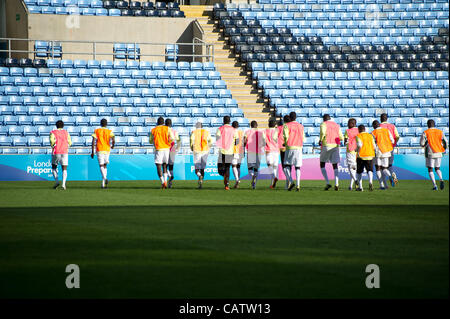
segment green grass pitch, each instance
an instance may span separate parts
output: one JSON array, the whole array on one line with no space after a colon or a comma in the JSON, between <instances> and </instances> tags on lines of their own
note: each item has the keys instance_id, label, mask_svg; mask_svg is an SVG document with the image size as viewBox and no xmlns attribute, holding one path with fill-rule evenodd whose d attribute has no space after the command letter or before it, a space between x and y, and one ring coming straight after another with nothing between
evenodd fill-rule
<instances>
[{"instance_id":1,"label":"green grass pitch","mask_svg":"<svg viewBox=\"0 0 450 319\"><path fill-rule=\"evenodd\" d=\"M390 190L358 193L347 191L348 181L341 182L341 191L323 191L324 182L319 181L303 181L301 192L284 192L282 181L277 190L268 190L268 181L259 181L257 190L251 190L245 180L240 190L224 191L220 181L206 181L204 190L197 190L195 181L174 181L174 189L160 190L157 181L112 182L107 190L100 189L99 182L69 182L67 191L51 189L53 182L0 182L0 298L449 298L449 202L448 181L444 191L431 191L430 181L400 181L399 186ZM376 263L380 268L380 289L367 289L365 285L365 266ZM80 266L80 289L67 289L65 268L69 263Z\"/></svg>"}]
</instances>

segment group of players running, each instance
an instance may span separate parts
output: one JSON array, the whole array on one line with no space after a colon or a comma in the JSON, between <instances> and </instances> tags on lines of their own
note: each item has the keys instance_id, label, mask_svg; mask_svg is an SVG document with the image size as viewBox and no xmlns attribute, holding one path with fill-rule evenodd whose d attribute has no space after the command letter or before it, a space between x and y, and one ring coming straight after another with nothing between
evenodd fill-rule
<instances>
[{"instance_id":1,"label":"group of players running","mask_svg":"<svg viewBox=\"0 0 450 319\"><path fill-rule=\"evenodd\" d=\"M246 154L248 171L251 178L251 186L255 190L262 157L266 155L266 162L271 174L270 188L275 188L278 180L279 159L286 179L285 189L299 191L300 187L303 146L306 138L303 125L298 122L296 112L291 112L278 122L269 119L268 129L259 129L256 121L250 122L250 128L245 131L241 130L237 121L232 122L229 116L223 117L223 125L217 129L215 145L218 149L218 172L224 179L225 190L230 190L230 168L235 178L234 188L239 188L241 180L240 171L241 164ZM362 175L365 169L369 180L369 190L373 191L373 165L382 191L388 188L387 179L393 188L399 182L393 169L394 155L393 151L400 137L394 124L388 123L388 117L385 113L380 116L380 122L376 120L372 123L373 131L368 133L364 125L357 126L356 120L352 118L348 120L348 127L343 135L340 127L328 114L324 115L319 134L320 156L320 168L326 184L325 191L332 188L325 167L326 163L331 163L334 171L334 189L339 191L339 181L338 166L340 162L339 148L343 143L346 147L346 162L351 178L349 190L356 186L356 191L363 191ZM151 130L149 141L155 148L155 162L162 189L171 188L174 177L173 171L176 155L181 145L181 140L177 132L173 129L171 120L160 117L157 121L157 126ZM427 123L428 129L423 132L419 143L425 148L426 164L434 190L438 190L433 169L439 177L440 189L444 189L444 182L440 168L442 156L447 147L447 141L442 131L435 127L435 122L430 119ZM58 163L63 170L62 189L66 189L68 158L68 147L72 145L70 135L64 128L64 123L60 120L56 122L56 129L50 133L50 142L52 149L52 172L56 182L54 188L60 185L58 177ZM202 188L205 175L205 171L210 150L214 143L208 130L204 129L201 122L197 122L195 128L190 135L190 147L193 153L195 172L198 177L198 188ZM91 158L96 153L102 177L101 188L108 188L107 171L110 151L115 145L114 133L107 127L107 120L102 118L100 127L93 132ZM293 171L297 178L294 184Z\"/></svg>"}]
</instances>

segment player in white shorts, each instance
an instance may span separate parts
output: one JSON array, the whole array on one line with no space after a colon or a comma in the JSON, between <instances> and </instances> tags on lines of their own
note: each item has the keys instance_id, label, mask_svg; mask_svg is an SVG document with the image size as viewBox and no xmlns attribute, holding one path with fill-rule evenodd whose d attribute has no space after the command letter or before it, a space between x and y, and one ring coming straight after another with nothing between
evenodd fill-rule
<instances>
[{"instance_id":1,"label":"player in white shorts","mask_svg":"<svg viewBox=\"0 0 450 319\"><path fill-rule=\"evenodd\" d=\"M107 173L107 166L109 163L109 157L111 148L114 148L115 142L115 138L114 134L111 130L107 128L107 120L105 119L100 120L101 128L97 128L92 136L92 145L91 158L94 158L94 151L96 151L101 174L102 176L102 183L101 187L106 188L108 184Z\"/></svg>"},{"instance_id":2,"label":"player in white shorts","mask_svg":"<svg viewBox=\"0 0 450 319\"><path fill-rule=\"evenodd\" d=\"M357 148L356 137L359 133L359 129L355 126L357 125L356 119L350 118L348 121L348 128L345 132L344 137L344 143L346 146L346 164L348 168L350 176L350 183L349 190L353 190L353 185L355 182L357 190L359 181L357 177L357 154L356 150Z\"/></svg>"},{"instance_id":3,"label":"player in white shorts","mask_svg":"<svg viewBox=\"0 0 450 319\"><path fill-rule=\"evenodd\" d=\"M237 137L236 144L233 149L232 170L235 179L235 183L234 188L239 188L240 182L240 169L242 161L244 158L244 133L243 131L239 129L239 122L235 121L232 122L232 126L236 131Z\"/></svg>"},{"instance_id":4,"label":"player in white shorts","mask_svg":"<svg viewBox=\"0 0 450 319\"><path fill-rule=\"evenodd\" d=\"M149 143L154 145L155 149L155 162L157 169L157 173L159 178L161 182L161 188L166 190L167 186L168 176L167 168L169 161L169 156L171 144L174 140L174 137L171 128L164 125L165 123L163 118L159 117L157 120L157 126L152 129L149 140Z\"/></svg>"},{"instance_id":5,"label":"player in white shorts","mask_svg":"<svg viewBox=\"0 0 450 319\"><path fill-rule=\"evenodd\" d=\"M442 131L436 128L434 120L429 119L427 122L428 129L424 131L421 137L420 142L421 146L425 148L426 168L427 166L429 174L431 180L433 184L433 190L437 190L436 180L433 171L433 167L440 180L440 189L443 190L445 186L441 170L440 171L441 161L442 157L446 150L448 145L448 143Z\"/></svg>"},{"instance_id":6,"label":"player in white shorts","mask_svg":"<svg viewBox=\"0 0 450 319\"><path fill-rule=\"evenodd\" d=\"M198 177L198 188L201 189L202 187L205 174L205 170L210 149L212 144L212 140L210 134L207 130L202 128L202 123L197 121L196 125L196 129L191 133L190 140L190 147L193 152L194 163L195 167L195 172Z\"/></svg>"},{"instance_id":7,"label":"player in white shorts","mask_svg":"<svg viewBox=\"0 0 450 319\"><path fill-rule=\"evenodd\" d=\"M396 186L391 173L389 170L389 159L391 156L393 150L393 146L395 141L392 135L388 129L381 127L379 121L375 120L372 124L373 129L372 134L375 138L376 146L376 158L375 165L377 177L379 181L381 190L387 189L386 177L388 177L391 183L392 187Z\"/></svg>"},{"instance_id":8,"label":"player in white shorts","mask_svg":"<svg viewBox=\"0 0 450 319\"><path fill-rule=\"evenodd\" d=\"M258 177L261 159L264 153L265 145L265 135L263 131L258 130L258 123L255 121L250 122L251 128L246 131L244 138L244 145L247 151L247 165L249 173L251 177L251 184L252 190L256 188L257 177Z\"/></svg>"},{"instance_id":9,"label":"player in white shorts","mask_svg":"<svg viewBox=\"0 0 450 319\"><path fill-rule=\"evenodd\" d=\"M279 159L280 155L278 143L278 130L276 127L276 122L274 119L270 119L268 125L270 126L265 131L266 143L265 147L266 155L266 162L271 174L271 180L270 187L271 189L275 188L278 180L278 173Z\"/></svg>"},{"instance_id":10,"label":"player in white shorts","mask_svg":"<svg viewBox=\"0 0 450 319\"><path fill-rule=\"evenodd\" d=\"M67 173L68 161L68 148L72 145L70 134L64 129L64 122L59 119L56 123L57 129L50 132L49 138L52 149L52 173L54 177L55 181L55 185L53 187L55 190L60 184L58 178L58 165L62 165L61 166L63 172L62 189L65 190L66 188Z\"/></svg>"},{"instance_id":11,"label":"player in white shorts","mask_svg":"<svg viewBox=\"0 0 450 319\"><path fill-rule=\"evenodd\" d=\"M171 146L169 153L168 169L169 177L170 175L168 182L168 188L172 188L172 182L174 178L174 173L173 173L176 155L179 150L181 146L181 142L180 138L178 134L172 127L172 123L171 119L166 119L165 121L165 125L171 129L174 137L174 141L172 141Z\"/></svg>"},{"instance_id":12,"label":"player in white shorts","mask_svg":"<svg viewBox=\"0 0 450 319\"><path fill-rule=\"evenodd\" d=\"M331 163L333 167L335 179L335 190L338 191L339 189L339 176L338 165L340 162L340 157L339 150L340 144L344 139L342 133L338 124L331 120L330 114L324 114L323 118L323 122L320 126L319 146L321 146L320 161L320 166L322 174L326 182L325 190L328 190L332 187L329 182L325 166L326 163Z\"/></svg>"}]
</instances>

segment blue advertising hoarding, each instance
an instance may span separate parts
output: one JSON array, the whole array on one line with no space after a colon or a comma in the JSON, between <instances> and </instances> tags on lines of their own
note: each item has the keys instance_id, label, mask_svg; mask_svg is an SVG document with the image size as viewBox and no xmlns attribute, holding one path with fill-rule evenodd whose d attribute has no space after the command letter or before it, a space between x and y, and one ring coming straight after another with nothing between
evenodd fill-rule
<instances>
[{"instance_id":1,"label":"blue advertising hoarding","mask_svg":"<svg viewBox=\"0 0 450 319\"><path fill-rule=\"evenodd\" d=\"M36 181L53 180L51 169L51 155L0 155L0 181ZM113 180L158 180L153 154L146 155L111 155L108 170L108 179ZM423 155L395 155L394 169L399 179L408 179L413 180L428 179L428 172L425 166L425 159ZM96 157L92 160L89 155L69 155L68 180L87 181L100 180L101 176ZM192 155L177 155L176 162L174 168L174 174L177 180L197 180ZM302 180L321 180L322 176L319 166L319 155L304 155L302 170ZM205 179L212 180L218 180L222 178L217 172L217 155L210 154L205 174ZM445 180L449 180L449 156L445 155L442 160L441 169ZM340 178L345 179L350 178L345 162L345 154L341 159L341 164L339 170ZM270 178L270 173L263 158L259 178L263 179ZM241 175L243 179L248 179L248 172L245 158L241 168ZM280 164L279 171L279 179L285 179ZM333 175L331 165L327 165L328 173Z\"/></svg>"}]
</instances>

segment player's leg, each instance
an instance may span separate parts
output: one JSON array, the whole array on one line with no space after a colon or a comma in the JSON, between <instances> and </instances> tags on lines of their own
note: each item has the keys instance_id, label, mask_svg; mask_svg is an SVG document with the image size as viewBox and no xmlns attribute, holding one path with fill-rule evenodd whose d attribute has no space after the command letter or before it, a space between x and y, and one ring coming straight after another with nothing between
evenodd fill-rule
<instances>
[{"instance_id":1,"label":"player's leg","mask_svg":"<svg viewBox=\"0 0 450 319\"><path fill-rule=\"evenodd\" d=\"M266 152L266 163L269 170L271 176L270 187L271 189L273 184L275 178L273 169L272 165L272 161L271 154L270 152Z\"/></svg>"},{"instance_id":2,"label":"player's leg","mask_svg":"<svg viewBox=\"0 0 450 319\"><path fill-rule=\"evenodd\" d=\"M334 173L335 181L335 190L337 191L339 188L339 176L338 163L334 163L332 164Z\"/></svg>"},{"instance_id":3,"label":"player's leg","mask_svg":"<svg viewBox=\"0 0 450 319\"><path fill-rule=\"evenodd\" d=\"M278 180L278 175L279 157L279 153L274 153L276 152L272 153L272 161L273 177L274 175L272 186L271 184L271 188L275 188Z\"/></svg>"},{"instance_id":4,"label":"player's leg","mask_svg":"<svg viewBox=\"0 0 450 319\"><path fill-rule=\"evenodd\" d=\"M65 191L66 187L66 184L68 172L67 173L68 163L68 154L60 154L61 158L60 164L61 164L63 176L62 185L62 187Z\"/></svg>"},{"instance_id":5,"label":"player's leg","mask_svg":"<svg viewBox=\"0 0 450 319\"><path fill-rule=\"evenodd\" d=\"M52 171L53 177L55 180L55 185L53 185L54 190L55 189L59 186L58 173L58 164L53 164L54 162L52 158ZM55 156L54 154L52 157Z\"/></svg>"},{"instance_id":6,"label":"player's leg","mask_svg":"<svg viewBox=\"0 0 450 319\"><path fill-rule=\"evenodd\" d=\"M67 167L69 166L65 165L61 165L62 169L63 178L62 181L62 189L65 190L66 188L67 174L68 176L67 171Z\"/></svg>"},{"instance_id":7,"label":"player's leg","mask_svg":"<svg viewBox=\"0 0 450 319\"><path fill-rule=\"evenodd\" d=\"M369 180L369 191L373 191L373 159L371 160L367 160L365 164L365 168L367 172Z\"/></svg>"},{"instance_id":8,"label":"player's leg","mask_svg":"<svg viewBox=\"0 0 450 319\"><path fill-rule=\"evenodd\" d=\"M332 164L334 173L335 183L335 190L338 191L339 187L339 171L338 166L340 162L339 146L335 148L333 148L330 155L330 160Z\"/></svg>"},{"instance_id":9,"label":"player's leg","mask_svg":"<svg viewBox=\"0 0 450 319\"><path fill-rule=\"evenodd\" d=\"M168 164L167 162L163 162L162 164L163 178L164 182L164 186L167 187L168 175L168 170L167 168Z\"/></svg>"},{"instance_id":10,"label":"player's leg","mask_svg":"<svg viewBox=\"0 0 450 319\"><path fill-rule=\"evenodd\" d=\"M235 179L235 183L234 188L238 188L238 185L240 181L240 176L238 168L239 158L240 158L240 154L234 154L233 156L232 165L232 169L233 175Z\"/></svg>"},{"instance_id":11,"label":"player's leg","mask_svg":"<svg viewBox=\"0 0 450 319\"><path fill-rule=\"evenodd\" d=\"M377 178L379 182L380 188L382 190L386 189L385 188L384 182L382 176L382 169L380 165L379 164L378 166L379 162L377 157L377 164L375 166Z\"/></svg>"},{"instance_id":12,"label":"player's leg","mask_svg":"<svg viewBox=\"0 0 450 319\"><path fill-rule=\"evenodd\" d=\"M358 180L356 174L356 154L347 152L346 161L350 176L350 183L349 190L352 190L353 188L353 184L356 183L356 187L358 187Z\"/></svg>"},{"instance_id":13,"label":"player's leg","mask_svg":"<svg viewBox=\"0 0 450 319\"><path fill-rule=\"evenodd\" d=\"M390 172L392 177L395 184L396 186L398 183L398 179L395 172L394 171L393 167L394 159L394 152L392 152L391 157L389 159L389 168L388 168Z\"/></svg>"},{"instance_id":14,"label":"player's leg","mask_svg":"<svg viewBox=\"0 0 450 319\"><path fill-rule=\"evenodd\" d=\"M160 163L156 163L155 166L156 164L157 172L158 176L161 182L161 187L164 188L164 180L162 168L162 164Z\"/></svg>"},{"instance_id":15,"label":"player's leg","mask_svg":"<svg viewBox=\"0 0 450 319\"><path fill-rule=\"evenodd\" d=\"M356 163L356 177L358 181L357 187L356 190L359 191L363 191L362 179L362 175L364 168L364 164L362 159L361 158L357 158Z\"/></svg>"},{"instance_id":16,"label":"player's leg","mask_svg":"<svg viewBox=\"0 0 450 319\"><path fill-rule=\"evenodd\" d=\"M440 184L440 189L443 190L445 186L445 185L440 167L435 167L435 171L439 178Z\"/></svg>"},{"instance_id":17,"label":"player's leg","mask_svg":"<svg viewBox=\"0 0 450 319\"><path fill-rule=\"evenodd\" d=\"M383 158L383 171L382 169L383 177L383 181L385 184L386 186L386 177L388 178L390 182L392 187L395 187L395 183L392 176L390 171L389 170L389 158Z\"/></svg>"},{"instance_id":18,"label":"player's leg","mask_svg":"<svg viewBox=\"0 0 450 319\"><path fill-rule=\"evenodd\" d=\"M433 170L433 167L428 167L428 171L429 173L430 179L432 182L433 186L433 190L437 190L437 187L435 177Z\"/></svg>"}]
</instances>

